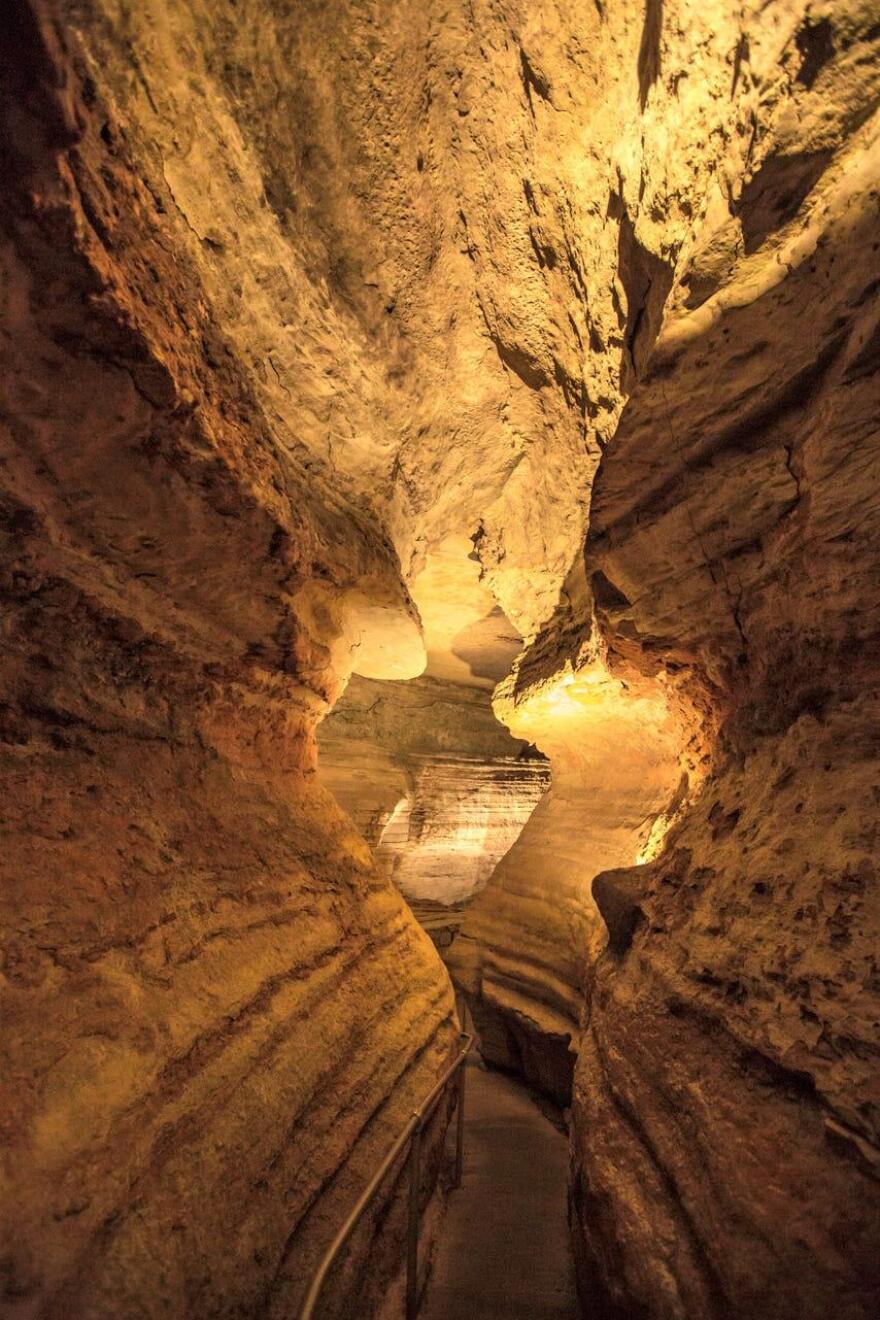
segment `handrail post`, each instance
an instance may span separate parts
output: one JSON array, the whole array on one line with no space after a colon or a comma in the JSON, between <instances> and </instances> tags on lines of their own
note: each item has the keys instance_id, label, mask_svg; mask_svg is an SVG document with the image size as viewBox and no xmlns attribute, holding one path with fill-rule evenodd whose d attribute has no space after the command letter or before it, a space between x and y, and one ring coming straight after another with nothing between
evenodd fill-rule
<instances>
[{"instance_id":1,"label":"handrail post","mask_svg":"<svg viewBox=\"0 0 880 1320\"><path fill-rule=\"evenodd\" d=\"M455 1163L453 1187L457 1188L461 1187L463 1166L464 1121L465 1103L465 1083L467 1063L465 1059L458 1069L458 1094Z\"/></svg>"},{"instance_id":2,"label":"handrail post","mask_svg":"<svg viewBox=\"0 0 880 1320\"><path fill-rule=\"evenodd\" d=\"M418 1276L418 1248L420 1220L420 1165L422 1129L420 1124L412 1134L409 1161L409 1196L407 1238L406 1318L406 1320L417 1320L419 1295Z\"/></svg>"}]
</instances>

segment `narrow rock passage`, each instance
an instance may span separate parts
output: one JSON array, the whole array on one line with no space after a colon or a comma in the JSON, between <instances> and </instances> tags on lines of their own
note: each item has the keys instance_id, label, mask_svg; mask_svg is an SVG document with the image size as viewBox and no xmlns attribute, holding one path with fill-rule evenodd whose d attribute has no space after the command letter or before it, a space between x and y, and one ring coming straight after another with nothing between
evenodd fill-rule
<instances>
[{"instance_id":1,"label":"narrow rock passage","mask_svg":"<svg viewBox=\"0 0 880 1320\"><path fill-rule=\"evenodd\" d=\"M568 1148L565 1136L552 1125L522 1087L498 1072L488 1071L473 1054L467 1064L466 1141L462 1186L451 1195L419 1320L576 1320L581 1314L576 1297L566 1210Z\"/></svg>"}]
</instances>

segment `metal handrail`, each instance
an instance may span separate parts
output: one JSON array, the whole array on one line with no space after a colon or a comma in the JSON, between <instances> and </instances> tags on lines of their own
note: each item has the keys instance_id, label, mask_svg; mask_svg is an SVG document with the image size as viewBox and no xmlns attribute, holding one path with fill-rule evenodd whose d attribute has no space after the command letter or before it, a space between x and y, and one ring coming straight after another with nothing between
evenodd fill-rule
<instances>
[{"instance_id":1,"label":"metal handrail","mask_svg":"<svg viewBox=\"0 0 880 1320\"><path fill-rule=\"evenodd\" d=\"M455 1073L460 1072L459 1081L454 1188L460 1185L462 1172L464 1117L465 1071L463 1066L473 1042L473 1034L461 1032L460 1039L465 1043L456 1058L446 1069L420 1106L415 1110L401 1133L392 1145L326 1252L314 1276L299 1315L299 1320L311 1320L324 1285L335 1260L351 1235L397 1157L410 1140L409 1171L410 1179L408 1213L406 1313L407 1320L415 1320L418 1309L418 1254L421 1133L426 1123L433 1113L447 1084Z\"/></svg>"}]
</instances>

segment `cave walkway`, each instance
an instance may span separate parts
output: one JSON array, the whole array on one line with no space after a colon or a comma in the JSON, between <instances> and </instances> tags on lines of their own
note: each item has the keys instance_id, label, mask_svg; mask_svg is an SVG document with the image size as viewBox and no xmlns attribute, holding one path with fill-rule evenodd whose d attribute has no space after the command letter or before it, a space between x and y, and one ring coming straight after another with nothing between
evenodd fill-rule
<instances>
[{"instance_id":1,"label":"cave walkway","mask_svg":"<svg viewBox=\"0 0 880 1320\"><path fill-rule=\"evenodd\" d=\"M568 1144L564 1135L552 1124L522 1087L501 1073L487 1070L473 1050L467 1064L463 1180L460 1188L451 1192L418 1320L580 1320L566 1212Z\"/></svg>"}]
</instances>

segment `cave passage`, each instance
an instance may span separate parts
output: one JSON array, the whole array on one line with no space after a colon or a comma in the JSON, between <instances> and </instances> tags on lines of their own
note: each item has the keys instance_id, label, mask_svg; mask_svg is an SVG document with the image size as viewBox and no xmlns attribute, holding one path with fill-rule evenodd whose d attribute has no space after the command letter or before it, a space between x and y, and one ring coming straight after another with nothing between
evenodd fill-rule
<instances>
[{"instance_id":1,"label":"cave passage","mask_svg":"<svg viewBox=\"0 0 880 1320\"><path fill-rule=\"evenodd\" d=\"M465 1152L462 1187L452 1192L419 1313L421 1320L497 1320L498 1316L526 1320L576 1320L582 1313L577 1298L566 1205L568 1150L564 1132L547 1117L528 1093L506 1074L488 1070L473 1052L468 1066Z\"/></svg>"},{"instance_id":2,"label":"cave passage","mask_svg":"<svg viewBox=\"0 0 880 1320\"><path fill-rule=\"evenodd\" d=\"M12 1320L289 1320L378 1166L459 1054L462 1003L475 1032L465 1185L451 1191L445 1155L458 1121L451 1088L425 1121L412 1188L400 1150L321 1292L321 1320L401 1320L411 1211L419 1211L427 1320L579 1315L617 1320L875 1320L880 1311L880 682L880 9L870 0L7 0L0 29L0 1316Z\"/></svg>"}]
</instances>

